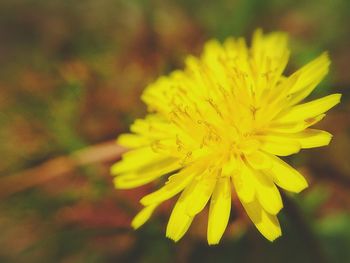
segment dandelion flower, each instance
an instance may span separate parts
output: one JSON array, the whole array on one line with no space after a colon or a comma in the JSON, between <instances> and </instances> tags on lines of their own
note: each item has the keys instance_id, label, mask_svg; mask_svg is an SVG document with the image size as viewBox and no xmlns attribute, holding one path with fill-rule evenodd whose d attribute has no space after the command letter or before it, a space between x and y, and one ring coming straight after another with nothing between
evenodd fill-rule
<instances>
[{"instance_id":1,"label":"dandelion flower","mask_svg":"<svg viewBox=\"0 0 350 263\"><path fill-rule=\"evenodd\" d=\"M190 226L195 216L209 203L209 213L207 233L208 244L218 244L228 223L231 207L232 196L237 196L249 217L263 236L272 241L281 235L281 230L277 216L283 205L278 188L297 193L309 186L304 177L280 158L294 154L305 148L312 148L328 145L332 137L330 133L309 127L321 120L329 109L339 103L341 94L334 94L308 102L301 102L309 95L328 72L330 61L328 55L324 53L289 76L283 75L290 54L287 44L287 34L280 32L276 32L264 35L260 29L253 34L251 46L247 47L244 38L229 38L222 44L215 40L208 41L200 57L189 56L185 62L185 69L172 72L169 76L161 77L145 89L141 99L148 105L148 114L145 118L136 120L131 126L131 133L121 135L118 139L119 144L130 149L111 169L116 188L125 189L137 187L158 179L163 176L165 184L156 191L145 196L140 201L144 207L131 223L135 230L148 220L153 212L162 202L179 195L169 219L165 235L176 242L183 236Z\"/></svg>"}]
</instances>

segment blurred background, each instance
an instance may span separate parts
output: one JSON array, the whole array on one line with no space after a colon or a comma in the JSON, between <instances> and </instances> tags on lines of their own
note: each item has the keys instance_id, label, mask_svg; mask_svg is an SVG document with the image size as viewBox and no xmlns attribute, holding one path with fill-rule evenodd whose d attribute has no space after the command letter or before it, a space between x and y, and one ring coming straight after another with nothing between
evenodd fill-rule
<instances>
[{"instance_id":1,"label":"blurred background","mask_svg":"<svg viewBox=\"0 0 350 263\"><path fill-rule=\"evenodd\" d=\"M1 0L0 7L0 262L290 262L350 262L350 120L349 116L350 60L350 32L349 21L350 1L344 0L281 1L277 0L176 0L90 0L80 1L58 0ZM118 159L122 151L114 142L119 133L126 132L132 120L145 114L145 107L138 98L146 84L182 65L186 54L199 54L204 41L211 38L224 39L229 36L244 36L248 38L257 26L267 31L282 30L290 33L292 54L287 72L292 72L327 49L332 60L331 72L313 94L314 98L330 93L339 92L343 94L342 103L330 112L319 127L334 133L334 139L329 147L304 151L288 160L308 178L311 187L298 196L286 194L284 198L285 207L280 214L283 236L272 244L264 239L241 211L233 211L227 231L219 246L209 247L206 242L207 211L201 212L188 233L177 245L165 238L165 229L171 204L165 204L141 230L133 231L128 225L139 208L138 199L155 186L150 185L130 191L117 191L113 187L108 167Z\"/></svg>"}]
</instances>

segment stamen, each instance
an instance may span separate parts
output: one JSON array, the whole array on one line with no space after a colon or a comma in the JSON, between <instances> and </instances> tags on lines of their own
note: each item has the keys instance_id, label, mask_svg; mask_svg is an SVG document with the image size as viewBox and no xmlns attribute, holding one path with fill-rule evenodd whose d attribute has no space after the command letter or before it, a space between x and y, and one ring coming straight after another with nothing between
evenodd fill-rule
<instances>
[{"instance_id":1,"label":"stamen","mask_svg":"<svg viewBox=\"0 0 350 263\"><path fill-rule=\"evenodd\" d=\"M212 98L210 98L206 100L210 105L216 112L222 119L223 117L223 116L217 105L214 103Z\"/></svg>"}]
</instances>

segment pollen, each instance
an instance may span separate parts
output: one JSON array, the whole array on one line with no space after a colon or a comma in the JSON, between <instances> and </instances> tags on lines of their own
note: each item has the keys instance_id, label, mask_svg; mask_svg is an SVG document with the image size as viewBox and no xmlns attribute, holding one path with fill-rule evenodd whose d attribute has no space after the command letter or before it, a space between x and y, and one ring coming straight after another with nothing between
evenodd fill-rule
<instances>
[{"instance_id":1,"label":"pollen","mask_svg":"<svg viewBox=\"0 0 350 263\"><path fill-rule=\"evenodd\" d=\"M200 57L189 56L186 60L184 69L175 71L168 76L161 77L145 89L142 95L142 99L148 107L148 114L145 118L136 120L130 127L130 133L121 135L118 139L119 144L130 149L111 169L116 187L122 189L134 188L151 182L163 176L167 177L166 183L156 191L145 196L140 201L144 207L131 223L134 228L138 228L148 220L154 211L162 202L179 195L169 219L166 232L167 237L177 241L184 235L190 226L194 217L208 205L209 211L207 234L208 244L218 244L228 223L233 195L237 196L256 228L271 242L282 234L277 215L283 206L280 194L280 189L298 193L309 186L303 176L279 157L297 154L301 149L329 145L332 135L325 131L309 128L325 117L325 112L340 102L341 94L334 94L308 102L303 102L328 72L330 63L328 55L324 53L289 76L283 74L289 58L288 39L286 33L276 32L264 35L261 30L256 30L249 48L243 38L229 38L223 44L213 39L207 42Z\"/></svg>"}]
</instances>

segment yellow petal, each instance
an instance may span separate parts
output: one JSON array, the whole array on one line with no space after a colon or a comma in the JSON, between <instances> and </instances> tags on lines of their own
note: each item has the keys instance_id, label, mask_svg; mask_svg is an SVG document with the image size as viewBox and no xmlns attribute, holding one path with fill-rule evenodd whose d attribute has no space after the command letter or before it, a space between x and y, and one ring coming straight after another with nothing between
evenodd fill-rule
<instances>
[{"instance_id":1,"label":"yellow petal","mask_svg":"<svg viewBox=\"0 0 350 263\"><path fill-rule=\"evenodd\" d=\"M240 171L235 173L232 175L232 179L236 192L240 199L245 201L246 202L250 202L254 199L255 193L254 181L253 176L250 169L248 169L245 165L241 165L240 170Z\"/></svg>"},{"instance_id":2,"label":"yellow petal","mask_svg":"<svg viewBox=\"0 0 350 263\"><path fill-rule=\"evenodd\" d=\"M259 118L266 119L266 116L270 116L270 118L274 118L281 110L289 107L298 103L305 98L314 90L317 85L323 78L327 74L330 62L327 53L324 53L320 56L312 61L283 81L278 87L271 89L268 96L265 101L269 103L265 105L265 110L263 110L259 116Z\"/></svg>"},{"instance_id":3,"label":"yellow petal","mask_svg":"<svg viewBox=\"0 0 350 263\"><path fill-rule=\"evenodd\" d=\"M140 167L154 163L164 159L164 156L160 154L154 152L151 147L143 147L133 150L129 151L123 154L122 159L122 160L116 163L111 167L111 171L112 175L116 175L122 173L138 169Z\"/></svg>"},{"instance_id":4,"label":"yellow petal","mask_svg":"<svg viewBox=\"0 0 350 263\"><path fill-rule=\"evenodd\" d=\"M139 136L146 138L151 141L154 140L162 140L162 139L175 136L177 129L162 116L156 113L154 114L149 114L143 119L136 119L130 127L130 131L134 133Z\"/></svg>"},{"instance_id":5,"label":"yellow petal","mask_svg":"<svg viewBox=\"0 0 350 263\"><path fill-rule=\"evenodd\" d=\"M305 129L305 122L304 121L300 122L284 123L273 123L273 121L267 129L268 131L273 132L279 132L283 133L286 132L293 133L301 131Z\"/></svg>"},{"instance_id":6,"label":"yellow petal","mask_svg":"<svg viewBox=\"0 0 350 263\"><path fill-rule=\"evenodd\" d=\"M242 204L248 215L254 224L261 233L263 235L270 241L274 241L277 237L281 236L281 229L277 217L268 213L262 208L260 204L257 200L247 203L241 200Z\"/></svg>"},{"instance_id":7,"label":"yellow petal","mask_svg":"<svg viewBox=\"0 0 350 263\"><path fill-rule=\"evenodd\" d=\"M295 85L291 86L288 93L290 97L288 101L289 105L297 103L308 96L315 88L320 81L322 80L329 70L330 60L328 54L325 52L317 58L307 64L292 75L298 75L298 80Z\"/></svg>"},{"instance_id":8,"label":"yellow petal","mask_svg":"<svg viewBox=\"0 0 350 263\"><path fill-rule=\"evenodd\" d=\"M164 186L158 190L142 198L140 202L144 205L148 205L162 202L172 197L177 194L185 188L191 181L194 175L193 171L192 171L188 169L184 169L179 172L175 174L170 176L168 180Z\"/></svg>"},{"instance_id":9,"label":"yellow petal","mask_svg":"<svg viewBox=\"0 0 350 263\"><path fill-rule=\"evenodd\" d=\"M250 166L251 166L255 169L259 170L266 169L270 168L271 166L270 160L266 157L266 155L259 151L254 151L256 152L246 155L245 156L245 157L247 160Z\"/></svg>"},{"instance_id":10,"label":"yellow petal","mask_svg":"<svg viewBox=\"0 0 350 263\"><path fill-rule=\"evenodd\" d=\"M283 113L276 117L276 122L292 122L305 120L314 117L323 113L327 111L334 106L340 102L341 94L333 94L328 96L302 104L297 105L287 110Z\"/></svg>"},{"instance_id":11,"label":"yellow petal","mask_svg":"<svg viewBox=\"0 0 350 263\"><path fill-rule=\"evenodd\" d=\"M230 181L229 177L223 177L218 180L213 193L210 204L208 224L207 238L210 245L214 244L218 244L226 228L229 218L231 206L231 190Z\"/></svg>"},{"instance_id":12,"label":"yellow petal","mask_svg":"<svg viewBox=\"0 0 350 263\"><path fill-rule=\"evenodd\" d=\"M311 148L325 146L329 144L332 138L331 134L325 131L313 129L307 129L303 131L302 132L291 135L292 138L298 140L301 145L302 148Z\"/></svg>"},{"instance_id":13,"label":"yellow petal","mask_svg":"<svg viewBox=\"0 0 350 263\"><path fill-rule=\"evenodd\" d=\"M150 144L150 140L143 136L138 135L128 133L130 134L122 134L118 136L117 143L121 146L123 146L127 148L135 148L142 147L146 146Z\"/></svg>"},{"instance_id":14,"label":"yellow petal","mask_svg":"<svg viewBox=\"0 0 350 263\"><path fill-rule=\"evenodd\" d=\"M280 133L296 133L302 131L307 128L317 123L323 119L326 115L322 114L315 117L310 118L299 122L283 123L274 123L272 122L267 129L269 131L275 133L275 132Z\"/></svg>"},{"instance_id":15,"label":"yellow petal","mask_svg":"<svg viewBox=\"0 0 350 263\"><path fill-rule=\"evenodd\" d=\"M272 163L272 167L264 172L268 175L272 177L273 181L280 187L288 191L298 193L307 187L308 187L308 184L304 177L296 170L283 161L279 158L272 155L268 155Z\"/></svg>"},{"instance_id":16,"label":"yellow petal","mask_svg":"<svg viewBox=\"0 0 350 263\"><path fill-rule=\"evenodd\" d=\"M203 209L209 200L212 194L217 180L217 176L213 172L206 170L203 175L193 179L191 184L185 189L184 193L187 205L186 211L190 216L194 216L203 210Z\"/></svg>"},{"instance_id":17,"label":"yellow petal","mask_svg":"<svg viewBox=\"0 0 350 263\"><path fill-rule=\"evenodd\" d=\"M262 29L257 29L254 33L252 39L252 45L251 49L253 57L259 62L259 68L263 68L263 64L264 60L268 57L272 58L278 58L282 57L284 53L288 50L287 47L288 37L286 33L280 32L274 32L269 34L263 35Z\"/></svg>"},{"instance_id":18,"label":"yellow petal","mask_svg":"<svg viewBox=\"0 0 350 263\"><path fill-rule=\"evenodd\" d=\"M240 142L239 146L238 146L241 151L246 154L250 154L254 152L259 149L260 144L258 140L254 139L249 139L245 140L242 140L244 141Z\"/></svg>"},{"instance_id":19,"label":"yellow petal","mask_svg":"<svg viewBox=\"0 0 350 263\"><path fill-rule=\"evenodd\" d=\"M131 224L134 229L138 229L140 227L149 219L152 214L154 210L158 205L159 204L153 204L155 205L151 205L144 208L134 217Z\"/></svg>"},{"instance_id":20,"label":"yellow petal","mask_svg":"<svg viewBox=\"0 0 350 263\"><path fill-rule=\"evenodd\" d=\"M180 168L178 161L171 158L167 158L153 165L148 166L144 166L135 171L133 171L119 175L114 178L114 184L116 188L127 189L137 187L148 183L159 177L176 170Z\"/></svg>"},{"instance_id":21,"label":"yellow petal","mask_svg":"<svg viewBox=\"0 0 350 263\"><path fill-rule=\"evenodd\" d=\"M289 51L287 47L287 42L288 38L287 34L280 32L275 32L264 36L261 30L256 30L253 35L251 51L251 60L252 70L254 73L256 88L254 93L256 98L259 99L260 95L269 87L274 87L276 83L280 77L288 61L289 55Z\"/></svg>"},{"instance_id":22,"label":"yellow petal","mask_svg":"<svg viewBox=\"0 0 350 263\"><path fill-rule=\"evenodd\" d=\"M256 196L258 200L264 209L265 210L269 213L275 215L282 209L283 205L281 197L279 191L273 182L272 178L269 177L262 173L258 171L253 171L254 175L253 176L255 183L254 185L256 190Z\"/></svg>"},{"instance_id":23,"label":"yellow petal","mask_svg":"<svg viewBox=\"0 0 350 263\"><path fill-rule=\"evenodd\" d=\"M193 217L188 215L188 213L186 213L186 203L183 202L183 194L182 194L177 202L174 207L169 219L167 226L166 232L166 236L176 242L185 234L191 224L193 220Z\"/></svg>"},{"instance_id":24,"label":"yellow petal","mask_svg":"<svg viewBox=\"0 0 350 263\"><path fill-rule=\"evenodd\" d=\"M301 147L300 143L296 140L292 140L282 136L269 135L265 135L260 137L262 142L261 147L262 150L275 155L282 156L286 156L299 152Z\"/></svg>"}]
</instances>

